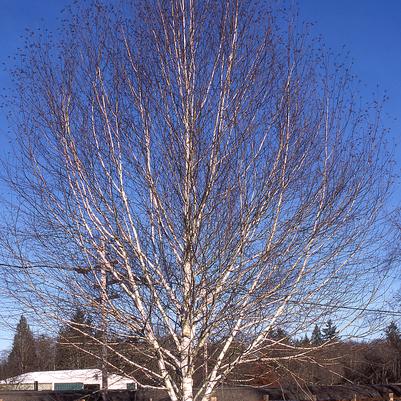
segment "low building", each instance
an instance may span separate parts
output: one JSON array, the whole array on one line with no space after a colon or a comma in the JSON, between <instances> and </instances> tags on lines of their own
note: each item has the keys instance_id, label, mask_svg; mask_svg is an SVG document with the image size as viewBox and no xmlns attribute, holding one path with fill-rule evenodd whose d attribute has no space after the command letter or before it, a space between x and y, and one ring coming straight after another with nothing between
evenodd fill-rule
<instances>
[{"instance_id":1,"label":"low building","mask_svg":"<svg viewBox=\"0 0 401 401\"><path fill-rule=\"evenodd\" d=\"M47 371L31 372L0 381L0 390L55 390L82 390L86 389L95 391L100 389L102 381L101 369L80 369L78 370L61 370ZM108 374L108 389L113 390L129 390L136 389L136 385L133 379L128 378L115 374Z\"/></svg>"}]
</instances>

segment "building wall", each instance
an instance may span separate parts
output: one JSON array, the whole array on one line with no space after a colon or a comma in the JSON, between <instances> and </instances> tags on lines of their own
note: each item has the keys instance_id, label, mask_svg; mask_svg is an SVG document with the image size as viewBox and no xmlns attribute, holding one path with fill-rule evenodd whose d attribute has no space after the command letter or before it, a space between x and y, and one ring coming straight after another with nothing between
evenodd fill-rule
<instances>
[{"instance_id":1,"label":"building wall","mask_svg":"<svg viewBox=\"0 0 401 401\"><path fill-rule=\"evenodd\" d=\"M263 397L265 396L265 391L253 388L237 387L224 387L216 390L213 396L217 398L213 399L216 401L263 401L267 399ZM139 389L136 395L136 401L169 401L169 397L165 391L157 390L151 390Z\"/></svg>"},{"instance_id":2,"label":"building wall","mask_svg":"<svg viewBox=\"0 0 401 401\"><path fill-rule=\"evenodd\" d=\"M34 383L16 383L12 384L8 383L10 384L0 384L0 391L33 391L34 389ZM53 384L51 383L38 383L38 390L41 391L49 391L53 390Z\"/></svg>"},{"instance_id":3,"label":"building wall","mask_svg":"<svg viewBox=\"0 0 401 401\"><path fill-rule=\"evenodd\" d=\"M85 401L101 401L101 392L79 391L7 391L0 391L0 400L5 401L75 401L85 396ZM107 396L109 401L136 401L134 391L119 391L115 390L113 391L109 391Z\"/></svg>"}]
</instances>

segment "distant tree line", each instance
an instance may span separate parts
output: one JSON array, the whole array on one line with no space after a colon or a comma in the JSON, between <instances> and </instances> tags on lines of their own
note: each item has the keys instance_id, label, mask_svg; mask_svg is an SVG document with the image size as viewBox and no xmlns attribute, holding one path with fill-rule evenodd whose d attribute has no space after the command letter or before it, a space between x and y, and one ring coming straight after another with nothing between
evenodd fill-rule
<instances>
[{"instance_id":1,"label":"distant tree line","mask_svg":"<svg viewBox=\"0 0 401 401\"><path fill-rule=\"evenodd\" d=\"M393 321L385 329L381 338L367 341L342 341L335 324L329 319L322 327L316 324L309 337L306 333L303 338L293 339L286 335L285 331L281 329L275 334L282 339L282 349L283 355L290 355L289 350L293 347L301 347L306 350L310 347L315 347L314 352L306 354L305 358L294 361L289 358L274 366L269 366L265 363L256 364L246 373L251 384L258 385L274 384L289 385L296 383L326 385L345 384L349 383L360 384L384 384L401 382L401 334L397 324ZM322 347L328 343L332 345ZM323 345L320 350L318 345Z\"/></svg>"},{"instance_id":2,"label":"distant tree line","mask_svg":"<svg viewBox=\"0 0 401 401\"><path fill-rule=\"evenodd\" d=\"M23 373L34 371L41 371L65 369L80 369L92 367L96 367L96 359L90 354L94 354L93 350L94 344L89 344L88 339L90 334L90 321L81 309L77 309L71 318L71 323L61 327L56 338L42 334L35 337L24 315L21 317L16 329L10 353L4 353L0 362L0 378L3 379L19 375ZM77 345L88 349L89 353L82 352L77 350ZM88 335L82 334L83 330L88 330Z\"/></svg>"},{"instance_id":3,"label":"distant tree line","mask_svg":"<svg viewBox=\"0 0 401 401\"><path fill-rule=\"evenodd\" d=\"M401 381L401 333L396 323L392 322L385 328L382 338L363 342L342 341L336 326L330 318L323 326L316 324L310 334L298 339L291 338L284 329L278 328L271 333L270 340L277 342L276 354L283 357L281 363L272 365L263 361L263 357L227 378L227 381L242 381L254 385L291 385L294 379L301 383L309 384L328 385L349 383L362 384L393 383ZM35 337L25 317L21 317L16 329L11 350L0 357L0 380L31 371L95 368L100 366L100 347L96 339L98 335L93 327L91 319L81 308L72 313L69 324L62 325L56 337L42 334ZM313 354L302 360L293 361L284 357L294 348L303 348L314 347ZM110 346L129 348L129 341L116 338L110 339ZM131 356L138 360L143 359L146 352L145 348L142 352ZM125 361L111 360L109 366L121 366ZM315 346L331 344L320 349ZM167 336L163 341L167 344L170 340ZM238 343L237 348L245 345ZM84 348L85 352L78 348Z\"/></svg>"}]
</instances>

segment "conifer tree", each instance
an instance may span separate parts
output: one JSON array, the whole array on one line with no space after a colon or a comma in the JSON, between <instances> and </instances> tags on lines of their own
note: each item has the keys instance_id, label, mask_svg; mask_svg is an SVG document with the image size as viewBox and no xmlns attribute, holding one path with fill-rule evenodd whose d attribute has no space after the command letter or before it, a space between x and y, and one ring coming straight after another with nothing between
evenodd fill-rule
<instances>
[{"instance_id":1,"label":"conifer tree","mask_svg":"<svg viewBox=\"0 0 401 401\"><path fill-rule=\"evenodd\" d=\"M311 340L309 338L307 334L306 333L302 339L301 338L300 345L307 346L305 345L310 345Z\"/></svg>"},{"instance_id":2,"label":"conifer tree","mask_svg":"<svg viewBox=\"0 0 401 401\"><path fill-rule=\"evenodd\" d=\"M334 325L331 319L329 319L326 323L324 328L322 330L322 340L325 341L332 341L336 339L337 339L338 335L337 327Z\"/></svg>"},{"instance_id":3,"label":"conifer tree","mask_svg":"<svg viewBox=\"0 0 401 401\"><path fill-rule=\"evenodd\" d=\"M8 357L7 366L9 376L15 376L27 372L34 371L37 367L35 340L26 318L22 315L18 324L16 330L11 351Z\"/></svg>"},{"instance_id":4,"label":"conifer tree","mask_svg":"<svg viewBox=\"0 0 401 401\"><path fill-rule=\"evenodd\" d=\"M385 333L386 341L392 346L397 349L401 349L401 336L400 331L397 325L393 320L387 327L386 326Z\"/></svg>"},{"instance_id":5,"label":"conifer tree","mask_svg":"<svg viewBox=\"0 0 401 401\"><path fill-rule=\"evenodd\" d=\"M55 339L43 334L38 336L35 340L36 345L37 367L38 371L46 371L55 369Z\"/></svg>"},{"instance_id":6,"label":"conifer tree","mask_svg":"<svg viewBox=\"0 0 401 401\"><path fill-rule=\"evenodd\" d=\"M311 338L311 343L314 345L318 345L322 344L323 340L321 331L318 325L316 324L312 333Z\"/></svg>"},{"instance_id":7,"label":"conifer tree","mask_svg":"<svg viewBox=\"0 0 401 401\"><path fill-rule=\"evenodd\" d=\"M57 337L55 363L56 369L79 369L93 367L94 363L93 358L89 354L93 345L89 339L93 335L91 327L91 321L85 314L83 310L78 308L71 318L70 323L62 326Z\"/></svg>"},{"instance_id":8,"label":"conifer tree","mask_svg":"<svg viewBox=\"0 0 401 401\"><path fill-rule=\"evenodd\" d=\"M288 340L289 336L287 332L283 329L279 327L272 333L271 338L277 341L281 341L282 342Z\"/></svg>"}]
</instances>

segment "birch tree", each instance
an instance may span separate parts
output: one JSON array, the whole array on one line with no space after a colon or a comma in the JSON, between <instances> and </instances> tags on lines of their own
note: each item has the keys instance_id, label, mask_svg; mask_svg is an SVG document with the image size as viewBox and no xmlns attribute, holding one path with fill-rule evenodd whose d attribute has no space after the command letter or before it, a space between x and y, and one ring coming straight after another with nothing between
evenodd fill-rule
<instances>
[{"instance_id":1,"label":"birch tree","mask_svg":"<svg viewBox=\"0 0 401 401\"><path fill-rule=\"evenodd\" d=\"M347 66L329 55L292 13L264 2L242 1L153 0L122 3L114 7L101 2L75 7L54 39L31 36L14 73L16 85L13 119L17 150L7 177L13 193L8 231L3 240L3 254L8 268L6 284L16 298L51 325L57 318L68 325L67 312L79 307L91 314L94 327L105 334L92 338L107 351L110 368L138 380L143 387L165 389L172 401L208 400L218 385L233 375L238 367L257 361L273 367L292 359L307 360L313 348L328 346L328 342L301 347L272 335L280 327L291 336L304 336L330 316L350 327L343 333L350 333L362 309L373 299L382 270L377 250L382 240L381 212L388 184L388 164L383 151L379 104L365 105L355 90L355 79Z\"/></svg>"}]
</instances>

